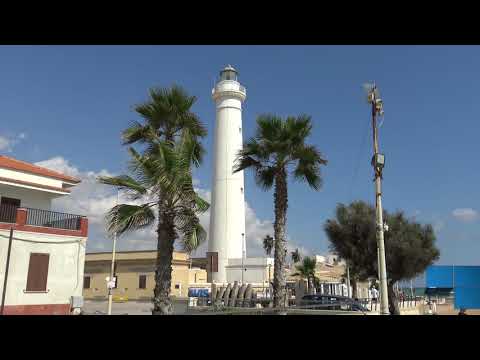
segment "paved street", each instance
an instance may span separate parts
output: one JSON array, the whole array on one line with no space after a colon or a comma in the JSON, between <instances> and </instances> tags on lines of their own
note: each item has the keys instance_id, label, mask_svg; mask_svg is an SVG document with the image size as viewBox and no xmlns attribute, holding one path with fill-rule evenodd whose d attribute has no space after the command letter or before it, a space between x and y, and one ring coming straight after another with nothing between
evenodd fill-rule
<instances>
[{"instance_id":1,"label":"paved street","mask_svg":"<svg viewBox=\"0 0 480 360\"><path fill-rule=\"evenodd\" d=\"M153 307L152 303L146 302L129 301L124 303L118 303L114 302L112 305L112 315L150 315ZM83 310L85 315L106 315L107 311L107 301L89 301L85 300ZM185 314L187 307L187 300L177 300L174 304L174 308L175 314L182 315L180 314Z\"/></svg>"}]
</instances>

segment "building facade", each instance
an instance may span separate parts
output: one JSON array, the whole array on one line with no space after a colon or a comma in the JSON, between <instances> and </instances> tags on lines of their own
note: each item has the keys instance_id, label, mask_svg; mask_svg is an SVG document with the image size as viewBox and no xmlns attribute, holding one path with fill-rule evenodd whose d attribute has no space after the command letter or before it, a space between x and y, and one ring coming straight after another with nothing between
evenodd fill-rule
<instances>
[{"instance_id":1,"label":"building facade","mask_svg":"<svg viewBox=\"0 0 480 360\"><path fill-rule=\"evenodd\" d=\"M113 299L119 301L133 300L140 301L150 301L153 297L153 292L155 285L155 268L157 253L150 250L148 251L134 251L116 252L115 261L116 266L115 273L117 280L117 286L113 291ZM107 300L108 292L106 278L110 276L112 255L110 251L100 253L87 253L85 259L85 267L83 296L87 300ZM186 252L173 252L171 295L177 297L187 297L189 287L197 287L207 282L207 275L206 270L192 266L192 261Z\"/></svg>"},{"instance_id":2,"label":"building facade","mask_svg":"<svg viewBox=\"0 0 480 360\"><path fill-rule=\"evenodd\" d=\"M81 307L82 299L83 271L85 251L88 232L88 219L82 216L52 211L52 199L69 195L72 187L78 184L80 180L45 168L4 156L0 156L0 292L3 306L0 310L5 314L70 314L72 309Z\"/></svg>"}]
</instances>

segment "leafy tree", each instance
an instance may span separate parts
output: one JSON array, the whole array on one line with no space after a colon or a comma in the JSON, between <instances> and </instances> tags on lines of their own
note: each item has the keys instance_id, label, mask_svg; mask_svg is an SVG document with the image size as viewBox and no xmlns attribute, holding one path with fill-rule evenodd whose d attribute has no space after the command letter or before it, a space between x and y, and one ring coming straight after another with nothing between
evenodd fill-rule
<instances>
[{"instance_id":1,"label":"leafy tree","mask_svg":"<svg viewBox=\"0 0 480 360\"><path fill-rule=\"evenodd\" d=\"M297 247L295 250L291 252L291 257L293 262L296 263L300 262L301 260L301 253L300 255L299 250Z\"/></svg>"},{"instance_id":2,"label":"leafy tree","mask_svg":"<svg viewBox=\"0 0 480 360\"><path fill-rule=\"evenodd\" d=\"M120 204L111 209L107 215L107 230L111 233L116 232L120 234L150 226L157 220L157 252L153 314L169 314L174 311L170 297L172 264L174 244L179 237L185 250L192 251L205 239L206 235L198 220L198 215L208 209L209 204L198 196L193 188L191 166L199 166L203 158L204 150L199 139L207 134L199 118L190 110L197 98L188 95L179 85L169 88L150 90L150 97L148 101L135 107L135 111L143 118L142 122L135 121L121 134L124 145L136 144L141 147L141 154L129 146L131 159L130 169L131 175L124 175L116 177L100 177L99 181L127 191L133 201L146 201L141 205Z\"/></svg>"},{"instance_id":3,"label":"leafy tree","mask_svg":"<svg viewBox=\"0 0 480 360\"><path fill-rule=\"evenodd\" d=\"M392 214L384 211L384 218L390 229L384 234L385 240L386 262L390 311L393 315L399 313L397 301L393 288L394 284L400 280L413 278L424 272L426 268L437 260L440 254L435 245L435 235L431 225L422 225L406 217L402 211L398 211ZM349 262L351 274L358 280L364 280L378 277L378 263L374 207L361 201L355 201L349 205L339 204L336 209L336 219L329 219L325 224L324 228L329 239L331 249Z\"/></svg>"},{"instance_id":4,"label":"leafy tree","mask_svg":"<svg viewBox=\"0 0 480 360\"><path fill-rule=\"evenodd\" d=\"M318 279L315 274L316 264L316 259L312 257L305 257L300 265L296 265L297 272L291 275L294 276L299 276L302 278L307 280L308 284L308 291L310 294L312 293L316 283L318 283Z\"/></svg>"},{"instance_id":5,"label":"leafy tree","mask_svg":"<svg viewBox=\"0 0 480 360\"><path fill-rule=\"evenodd\" d=\"M273 248L274 246L274 238L269 235L267 235L263 240L263 247L265 251L266 255L270 256Z\"/></svg>"},{"instance_id":6,"label":"leafy tree","mask_svg":"<svg viewBox=\"0 0 480 360\"><path fill-rule=\"evenodd\" d=\"M256 183L265 191L274 187L274 206L275 210L274 233L274 242L275 246L274 255L274 306L279 307L286 303L286 284L285 263L287 251L286 246L286 218L288 203L288 188L287 181L289 173L297 180L306 181L309 186L315 190L319 190L321 186L320 166L327 163L315 146L305 144L306 140L311 133L312 128L311 117L304 115L296 117L287 117L285 120L278 116L267 114L257 117L257 127L255 136L248 141L240 152L234 172L250 168L254 171Z\"/></svg>"}]
</instances>

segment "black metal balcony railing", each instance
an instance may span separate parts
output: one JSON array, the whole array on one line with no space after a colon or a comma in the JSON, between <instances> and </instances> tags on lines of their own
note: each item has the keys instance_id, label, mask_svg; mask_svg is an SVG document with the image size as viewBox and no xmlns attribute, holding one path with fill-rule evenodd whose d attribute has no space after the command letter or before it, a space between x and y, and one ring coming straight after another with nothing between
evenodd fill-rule
<instances>
[{"instance_id":1,"label":"black metal balcony railing","mask_svg":"<svg viewBox=\"0 0 480 360\"><path fill-rule=\"evenodd\" d=\"M27 225L47 227L60 229L73 230L80 230L81 220L82 216L70 214L51 211L47 210L35 209L27 208L27 216L26 223Z\"/></svg>"},{"instance_id":2,"label":"black metal balcony railing","mask_svg":"<svg viewBox=\"0 0 480 360\"><path fill-rule=\"evenodd\" d=\"M39 209L25 208L27 212L26 225L45 227L69 230L80 230L82 216ZM19 207L15 205L5 204L0 204L0 222L7 223L17 223L17 210Z\"/></svg>"},{"instance_id":3,"label":"black metal balcony railing","mask_svg":"<svg viewBox=\"0 0 480 360\"><path fill-rule=\"evenodd\" d=\"M17 205L4 204L0 204L0 222L9 223L15 223L16 221L16 215L18 207Z\"/></svg>"}]
</instances>

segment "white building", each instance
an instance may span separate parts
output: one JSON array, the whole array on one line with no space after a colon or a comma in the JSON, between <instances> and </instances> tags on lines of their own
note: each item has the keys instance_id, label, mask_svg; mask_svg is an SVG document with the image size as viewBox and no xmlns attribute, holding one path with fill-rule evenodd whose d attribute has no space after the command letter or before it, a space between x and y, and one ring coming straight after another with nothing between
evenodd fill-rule
<instances>
[{"instance_id":1,"label":"white building","mask_svg":"<svg viewBox=\"0 0 480 360\"><path fill-rule=\"evenodd\" d=\"M227 278L227 282L230 283L237 281L241 283L260 284L268 283L273 281L274 262L274 258L257 257L253 258L237 259L229 259L226 269Z\"/></svg>"},{"instance_id":2,"label":"white building","mask_svg":"<svg viewBox=\"0 0 480 360\"><path fill-rule=\"evenodd\" d=\"M5 314L70 314L72 306L77 307L82 295L85 248L87 239L88 221L85 217L51 211L52 200L61 196L68 196L71 188L80 182L80 180L41 167L4 156L0 156L0 290L3 306L0 310Z\"/></svg>"},{"instance_id":3,"label":"white building","mask_svg":"<svg viewBox=\"0 0 480 360\"><path fill-rule=\"evenodd\" d=\"M227 269L230 259L239 259L246 257L245 218L244 185L244 176L243 171L233 173L234 167L239 151L243 148L242 125L242 104L246 97L246 90L238 81L237 72L233 67L228 66L220 72L220 79L212 90L212 96L216 105L216 117L214 155L214 167L212 183L211 215L210 220L210 231L207 256L208 282L225 283L227 279Z\"/></svg>"}]
</instances>

